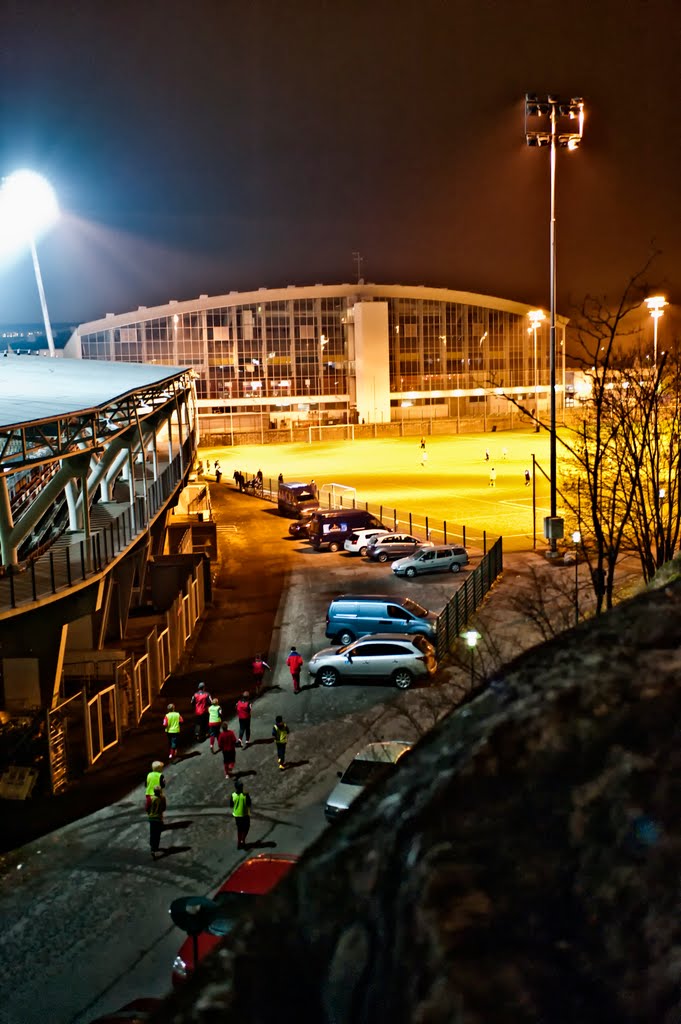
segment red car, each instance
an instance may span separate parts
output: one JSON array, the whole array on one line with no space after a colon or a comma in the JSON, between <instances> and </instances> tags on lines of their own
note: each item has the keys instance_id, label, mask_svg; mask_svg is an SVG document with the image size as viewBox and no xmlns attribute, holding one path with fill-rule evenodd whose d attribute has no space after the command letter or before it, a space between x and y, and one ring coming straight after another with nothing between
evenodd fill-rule
<instances>
[{"instance_id":1,"label":"red car","mask_svg":"<svg viewBox=\"0 0 681 1024\"><path fill-rule=\"evenodd\" d=\"M203 959L219 942L221 938L230 932L243 914L254 902L254 898L270 892L299 859L294 855L259 854L245 860L234 870L212 898L221 907L221 911L206 931L198 935L198 959ZM193 939L188 936L182 945L173 963L172 982L175 987L181 986L194 969Z\"/></svg>"}]
</instances>

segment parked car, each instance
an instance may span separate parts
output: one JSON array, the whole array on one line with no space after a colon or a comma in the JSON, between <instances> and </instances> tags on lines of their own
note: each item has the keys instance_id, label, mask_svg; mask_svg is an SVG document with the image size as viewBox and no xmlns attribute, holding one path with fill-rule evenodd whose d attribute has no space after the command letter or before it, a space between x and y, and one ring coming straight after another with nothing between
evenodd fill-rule
<instances>
[{"instance_id":1,"label":"parked car","mask_svg":"<svg viewBox=\"0 0 681 1024\"><path fill-rule=\"evenodd\" d=\"M397 558L401 558L411 554L418 548L426 543L421 539L408 534L398 533L390 533L373 539L368 546L366 554L369 558L383 563Z\"/></svg>"},{"instance_id":2,"label":"parked car","mask_svg":"<svg viewBox=\"0 0 681 1024\"><path fill-rule=\"evenodd\" d=\"M360 751L353 759L345 772L338 772L339 781L328 798L325 807L325 815L328 821L332 822L347 811L352 803L367 786L372 785L394 773L400 760L412 745L405 741L382 741L372 743Z\"/></svg>"},{"instance_id":3,"label":"parked car","mask_svg":"<svg viewBox=\"0 0 681 1024\"><path fill-rule=\"evenodd\" d=\"M426 609L408 597L395 597L391 595L373 594L355 595L349 594L340 596L332 600L327 611L325 635L339 644L348 644L356 638L377 633L420 635L434 643L437 636L438 615Z\"/></svg>"},{"instance_id":4,"label":"parked car","mask_svg":"<svg viewBox=\"0 0 681 1024\"><path fill-rule=\"evenodd\" d=\"M318 511L313 515L309 530L309 540L316 551L326 548L333 552L338 551L343 548L345 540L354 532L359 529L374 528L385 529L384 524L370 513L362 509L349 509L343 510Z\"/></svg>"},{"instance_id":5,"label":"parked car","mask_svg":"<svg viewBox=\"0 0 681 1024\"><path fill-rule=\"evenodd\" d=\"M399 689L408 689L414 680L434 675L437 670L435 647L423 637L400 634L385 633L367 636L340 647L325 648L313 655L308 664L308 670L311 676L323 686L332 686L340 682L350 682L391 680Z\"/></svg>"},{"instance_id":6,"label":"parked car","mask_svg":"<svg viewBox=\"0 0 681 1024\"><path fill-rule=\"evenodd\" d=\"M308 538L309 534L309 527L314 513L318 510L318 506L314 508L308 508L302 511L297 519L289 525L288 531L290 536L297 538Z\"/></svg>"},{"instance_id":7,"label":"parked car","mask_svg":"<svg viewBox=\"0 0 681 1024\"><path fill-rule=\"evenodd\" d=\"M396 575L412 578L419 574L438 572L459 572L461 567L469 563L469 557L465 548L460 546L434 545L420 547L412 554L404 558L399 559L392 564L392 572Z\"/></svg>"},{"instance_id":8,"label":"parked car","mask_svg":"<svg viewBox=\"0 0 681 1024\"><path fill-rule=\"evenodd\" d=\"M198 957L201 961L218 943L222 937L230 932L243 914L254 902L256 898L270 891L294 866L298 858L292 855L260 854L248 858L238 865L212 898L220 907L220 912L206 931L198 935ZM182 945L173 963L172 972L172 982L175 987L182 985L195 968L193 940L189 935Z\"/></svg>"},{"instance_id":9,"label":"parked car","mask_svg":"<svg viewBox=\"0 0 681 1024\"><path fill-rule=\"evenodd\" d=\"M386 529L370 528L368 529L354 530L344 542L344 550L352 554L366 555L368 546L372 539L388 534L392 532Z\"/></svg>"}]
</instances>

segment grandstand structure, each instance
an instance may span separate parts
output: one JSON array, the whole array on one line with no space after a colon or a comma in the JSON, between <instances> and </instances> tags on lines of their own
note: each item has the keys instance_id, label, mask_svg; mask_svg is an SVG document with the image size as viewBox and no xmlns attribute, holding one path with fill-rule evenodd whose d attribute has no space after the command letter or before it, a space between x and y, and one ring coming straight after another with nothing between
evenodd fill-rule
<instances>
[{"instance_id":1,"label":"grandstand structure","mask_svg":"<svg viewBox=\"0 0 681 1024\"><path fill-rule=\"evenodd\" d=\"M177 553L168 546L168 524L192 474L198 437L196 395L191 371L183 367L102 363L10 355L0 362L0 797L25 795L36 782L55 793L120 739L123 729L139 720L177 661L203 607L203 559L185 539ZM171 558L184 582L178 593L157 590L157 609L166 618L151 627L142 652L130 652L126 631L131 610L147 601L156 562ZM198 519L196 512L207 506L207 497L198 493L180 505L185 520Z\"/></svg>"}]
</instances>

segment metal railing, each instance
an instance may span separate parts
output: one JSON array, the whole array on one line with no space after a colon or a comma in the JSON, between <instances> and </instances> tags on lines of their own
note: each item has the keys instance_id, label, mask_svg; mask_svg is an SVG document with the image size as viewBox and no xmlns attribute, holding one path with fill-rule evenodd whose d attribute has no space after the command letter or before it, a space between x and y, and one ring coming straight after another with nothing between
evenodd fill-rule
<instances>
[{"instance_id":1,"label":"metal railing","mask_svg":"<svg viewBox=\"0 0 681 1024\"><path fill-rule=\"evenodd\" d=\"M56 594L100 573L140 536L171 495L182 478L182 466L186 469L189 464L187 453L178 454L157 479L148 484L146 495L138 495L130 505L110 516L106 525L92 531L90 536L59 546L54 545L48 552L15 566L6 567L4 575L0 576L0 612L38 601L42 597ZM91 516L95 516L105 505L93 506Z\"/></svg>"},{"instance_id":2,"label":"metal railing","mask_svg":"<svg viewBox=\"0 0 681 1024\"><path fill-rule=\"evenodd\" d=\"M437 650L438 658L442 659L453 651L456 643L460 640L462 631L482 602L496 580L503 570L503 541L500 537L466 578L463 584L450 599L438 618L437 625Z\"/></svg>"}]
</instances>

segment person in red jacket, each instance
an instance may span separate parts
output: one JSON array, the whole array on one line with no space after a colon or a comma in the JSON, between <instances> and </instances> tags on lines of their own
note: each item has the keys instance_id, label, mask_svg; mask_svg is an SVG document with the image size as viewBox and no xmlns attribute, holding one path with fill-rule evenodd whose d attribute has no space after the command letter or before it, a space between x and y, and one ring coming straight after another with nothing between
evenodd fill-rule
<instances>
[{"instance_id":1,"label":"person in red jacket","mask_svg":"<svg viewBox=\"0 0 681 1024\"><path fill-rule=\"evenodd\" d=\"M259 652L255 656L252 663L252 669L254 681L254 688L256 696L259 696L265 670L269 670L270 667Z\"/></svg>"},{"instance_id":2,"label":"person in red jacket","mask_svg":"<svg viewBox=\"0 0 681 1024\"><path fill-rule=\"evenodd\" d=\"M218 749L222 752L225 778L229 779L235 767L237 740L236 734L229 727L228 722L222 722L221 726L221 730L218 736L217 743Z\"/></svg>"},{"instance_id":3,"label":"person in red jacket","mask_svg":"<svg viewBox=\"0 0 681 1024\"><path fill-rule=\"evenodd\" d=\"M243 746L247 747L250 741L251 718L252 708L249 691L245 691L240 699L236 702L236 711L239 724L239 736L237 742L237 746ZM243 742L245 738L245 745Z\"/></svg>"},{"instance_id":4,"label":"person in red jacket","mask_svg":"<svg viewBox=\"0 0 681 1024\"><path fill-rule=\"evenodd\" d=\"M302 668L304 664L303 659L296 649L295 644L291 649L290 653L287 659L287 664L289 668L293 684L293 692L296 694L300 692L300 679Z\"/></svg>"},{"instance_id":5,"label":"person in red jacket","mask_svg":"<svg viewBox=\"0 0 681 1024\"><path fill-rule=\"evenodd\" d=\"M199 682L197 690L190 700L195 713L195 737L197 741L201 741L205 739L208 731L208 725L209 709L212 699L210 695L207 691L204 682Z\"/></svg>"}]
</instances>

